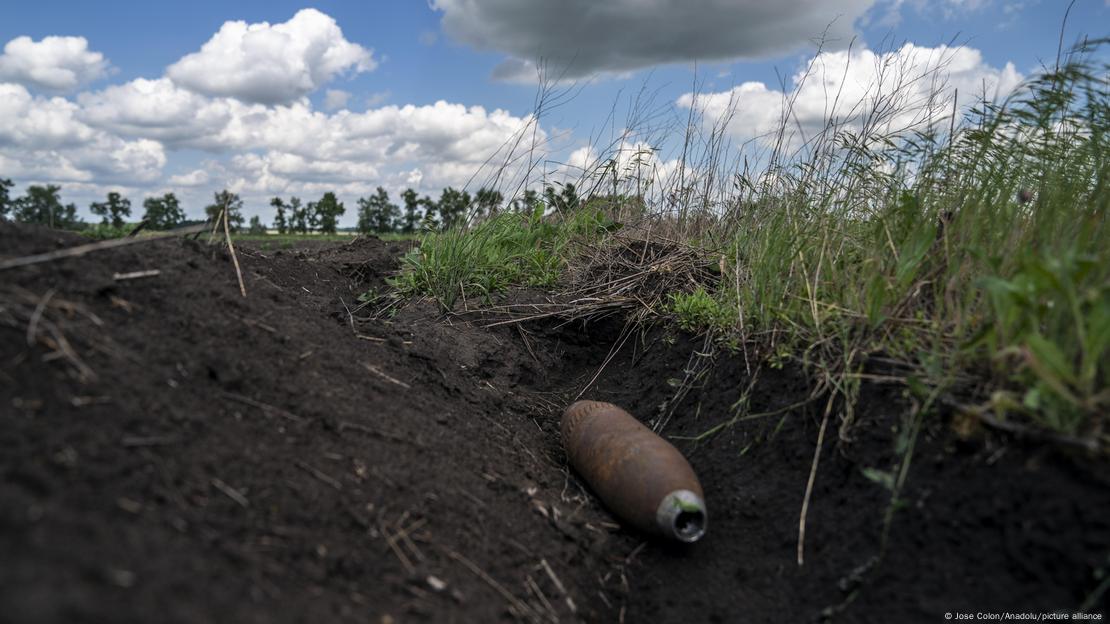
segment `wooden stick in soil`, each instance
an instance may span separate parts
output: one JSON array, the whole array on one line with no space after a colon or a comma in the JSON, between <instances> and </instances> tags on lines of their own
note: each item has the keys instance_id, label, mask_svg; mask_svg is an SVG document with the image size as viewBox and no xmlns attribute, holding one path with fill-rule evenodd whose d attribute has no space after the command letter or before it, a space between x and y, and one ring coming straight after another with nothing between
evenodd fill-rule
<instances>
[{"instance_id":1,"label":"wooden stick in soil","mask_svg":"<svg viewBox=\"0 0 1110 624\"><path fill-rule=\"evenodd\" d=\"M160 275L160 270L156 269L151 270L145 270L123 273L113 273L113 281L126 281L152 277L156 277Z\"/></svg>"},{"instance_id":2,"label":"wooden stick in soil","mask_svg":"<svg viewBox=\"0 0 1110 624\"><path fill-rule=\"evenodd\" d=\"M246 298L247 296L245 285L237 257L231 237L228 221L228 203L226 202L222 213L224 230L226 239L236 272L242 297Z\"/></svg>"},{"instance_id":3,"label":"wooden stick in soil","mask_svg":"<svg viewBox=\"0 0 1110 624\"><path fill-rule=\"evenodd\" d=\"M238 490L234 488L217 478L212 478L211 483L213 486L239 505L244 508L249 508L249 500Z\"/></svg>"}]
</instances>

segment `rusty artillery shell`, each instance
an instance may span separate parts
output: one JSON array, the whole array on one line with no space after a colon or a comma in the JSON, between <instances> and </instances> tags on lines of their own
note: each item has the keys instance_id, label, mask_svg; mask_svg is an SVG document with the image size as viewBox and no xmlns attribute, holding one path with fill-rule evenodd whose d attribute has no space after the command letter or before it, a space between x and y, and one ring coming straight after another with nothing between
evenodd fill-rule
<instances>
[{"instance_id":1,"label":"rusty artillery shell","mask_svg":"<svg viewBox=\"0 0 1110 624\"><path fill-rule=\"evenodd\" d=\"M614 514L642 531L686 542L695 542L705 534L707 522L707 514L701 486L691 466L675 447L642 424L626 411L608 402L579 401L569 407L562 418L561 431L570 463Z\"/></svg>"}]
</instances>

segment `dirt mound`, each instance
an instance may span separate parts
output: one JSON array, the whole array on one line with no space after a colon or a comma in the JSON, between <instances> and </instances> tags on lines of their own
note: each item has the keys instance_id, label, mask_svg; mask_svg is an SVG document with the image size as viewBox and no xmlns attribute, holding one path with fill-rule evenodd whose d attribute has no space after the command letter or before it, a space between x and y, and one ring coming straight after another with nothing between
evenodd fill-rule
<instances>
[{"instance_id":1,"label":"dirt mound","mask_svg":"<svg viewBox=\"0 0 1110 624\"><path fill-rule=\"evenodd\" d=\"M810 408L786 409L806 392L802 377L790 371L765 370L749 401L751 413L782 410L779 416L744 421L705 442L678 441L702 477L710 510L709 536L691 548L648 542L618 526L566 469L557 429L562 408L578 396L616 402L645 419L665 420L668 436L693 436L729 418L749 375L741 357L721 356L710 364L701 343L661 331L629 336L615 318L585 326L554 321L484 328L481 317L442 317L432 305L414 305L381 319L364 319L356 309L361 295L380 290L406 245L364 237L347 244L300 250L239 249L249 297L241 298L229 258L221 248L185 239L153 242L0 273L0 620L18 622L107 621L591 621L811 621L824 613L842 621L939 621L945 611L1075 609L1096 590L1110 561L1110 495L1104 467L1048 447L1030 448L988 437L960 443L944 428L923 431L881 562L876 558L890 494L862 469L889 470L896 459L891 429L900 426L905 404L896 389L867 389L852 444L828 434L808 517L805 566L795 564L799 512L820 417ZM77 244L75 236L0 223L0 255L19 256ZM158 276L127 278L121 274L152 270Z\"/></svg>"}]
</instances>

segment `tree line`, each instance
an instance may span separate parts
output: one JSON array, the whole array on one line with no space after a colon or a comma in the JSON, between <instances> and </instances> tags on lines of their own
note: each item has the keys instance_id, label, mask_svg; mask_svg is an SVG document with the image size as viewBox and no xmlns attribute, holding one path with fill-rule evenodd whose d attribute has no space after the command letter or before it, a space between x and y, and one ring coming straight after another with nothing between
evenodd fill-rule
<instances>
[{"instance_id":1,"label":"tree line","mask_svg":"<svg viewBox=\"0 0 1110 624\"><path fill-rule=\"evenodd\" d=\"M79 217L75 203L62 204L61 187L57 185L30 185L22 197L12 198L11 191L14 185L10 179L0 178L0 220L11 218L19 222L38 224L61 229L81 229L90 225ZM158 197L147 197L143 202L144 213L142 219L150 229L170 229L186 222L185 215L176 196L171 192ZM101 224L117 228L123 228L132 213L132 202L117 192L109 192L104 202L92 202L89 207L92 213L101 218Z\"/></svg>"},{"instance_id":2,"label":"tree line","mask_svg":"<svg viewBox=\"0 0 1110 624\"><path fill-rule=\"evenodd\" d=\"M410 187L400 194L401 205L392 202L387 191L380 185L372 195L357 199L357 231L361 233L411 233L422 230L447 229L460 225L468 219L493 216L506 209L516 212L532 212L537 206L562 212L578 207L580 200L573 184L565 184L559 190L548 184L542 194L528 189L506 206L503 193L482 187L472 196L468 191L447 187L436 200L427 195L422 197ZM0 220L7 219L65 229L81 229L90 226L79 217L75 203L62 204L59 185L30 185L22 197L12 198L12 180L0 178ZM306 202L294 196L286 200L276 196L269 202L276 212L272 225L280 234L337 233L339 218L347 211L334 192L326 192L319 200ZM145 228L165 230L189 223L174 192L160 196L144 198L141 222ZM117 192L109 192L104 201L91 203L89 209L105 227L124 228L132 214L132 202ZM213 202L205 207L206 218L216 220L226 209L229 228L237 233L244 228L243 202L238 194L223 189L213 194ZM252 217L247 228L253 234L263 234L268 230L258 215Z\"/></svg>"},{"instance_id":3,"label":"tree line","mask_svg":"<svg viewBox=\"0 0 1110 624\"><path fill-rule=\"evenodd\" d=\"M391 202L387 191L379 186L373 196L358 199L358 231L365 233L409 233L422 229L448 229L459 225L468 219L494 216L506 208L504 195L496 190L480 187L473 196L467 191L449 187L444 189L437 201L426 195L420 198L413 189L408 188L400 194L401 205ZM577 207L580 202L574 184L566 184L558 191L552 186L546 186L542 196L534 190L525 190L506 207L513 212L531 212L541 203L547 208L564 211Z\"/></svg>"},{"instance_id":4,"label":"tree line","mask_svg":"<svg viewBox=\"0 0 1110 624\"><path fill-rule=\"evenodd\" d=\"M443 230L460 225L469 218L479 218L496 215L506 207L502 192L485 188L479 189L473 196L467 191L448 187L443 190L437 200L427 195L422 197L410 187L400 194L401 204L392 203L388 191L379 186L373 195L357 199L357 231L364 234L411 233L423 230ZM339 217L346 213L346 208L332 192L327 192L319 201L306 203L294 195L287 200L280 197L271 198L270 205L276 210L272 226L280 234L305 234L318 231L324 234L335 234ZM557 191L554 186L547 185L542 196L534 190L526 190L509 204L507 208L515 212L533 211L539 203L560 212L575 209L580 203L574 184L565 184ZM233 193L234 200L229 205L229 222L235 227L241 226L243 219L239 214L240 201ZM225 198L217 192L217 205L210 207L209 218L217 217ZM264 229L256 215L251 221L251 232Z\"/></svg>"}]
</instances>

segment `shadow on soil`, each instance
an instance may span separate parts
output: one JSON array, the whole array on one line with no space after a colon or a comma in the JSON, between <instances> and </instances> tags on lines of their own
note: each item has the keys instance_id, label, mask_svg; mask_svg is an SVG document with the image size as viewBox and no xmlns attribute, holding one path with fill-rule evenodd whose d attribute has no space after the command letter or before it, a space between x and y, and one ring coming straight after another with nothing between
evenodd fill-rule
<instances>
[{"instance_id":1,"label":"shadow on soil","mask_svg":"<svg viewBox=\"0 0 1110 624\"><path fill-rule=\"evenodd\" d=\"M587 326L550 322L485 328L482 317L442 317L432 305L411 305L390 319L364 320L355 312L360 294L383 287L405 245L369 239L309 250L240 250L249 297L241 298L226 252L199 242L170 239L3 273L0 285L0 622L200 622L213 621L489 622L498 620L668 622L940 621L946 611L1072 611L1093 597L1101 610L1106 598L1095 593L1110 567L1110 481L1102 462L985 433L958 439L940 417L922 430L882 558L879 546L890 493L875 475L897 467L896 442L909 410L899 387L865 387L850 440L841 440L830 425L809 510L802 568L796 562L799 514L821 418L817 410L801 408L742 422L703 442L677 441L701 477L710 511L709 535L690 548L658 543L623 530L567 469L557 429L561 410L577 397L613 401L645 420L666 419L665 436L690 438L730 418L749 377L742 356L705 357L702 342L659 329L628 337L613 319ZM749 413L779 410L806 396L806 380L794 371L766 369L750 398ZM0 256L13 257L74 245L74 236L0 223ZM120 273L155 269L156 277L118 280Z\"/></svg>"}]
</instances>

